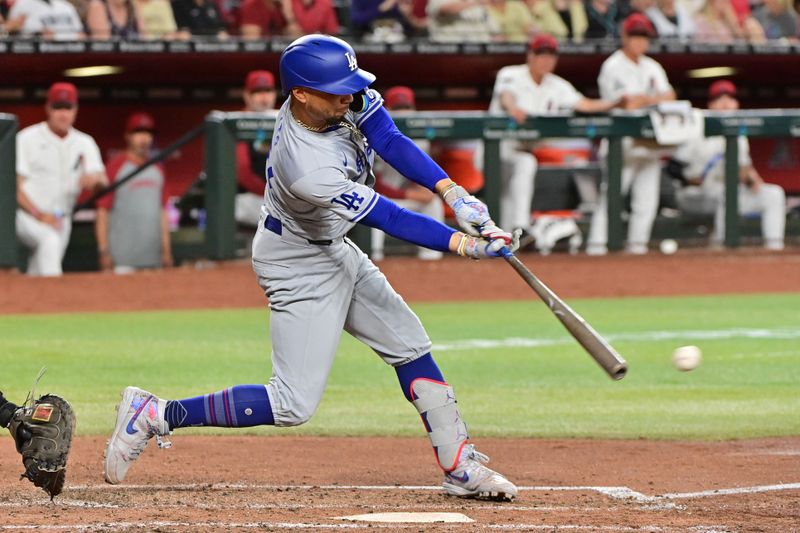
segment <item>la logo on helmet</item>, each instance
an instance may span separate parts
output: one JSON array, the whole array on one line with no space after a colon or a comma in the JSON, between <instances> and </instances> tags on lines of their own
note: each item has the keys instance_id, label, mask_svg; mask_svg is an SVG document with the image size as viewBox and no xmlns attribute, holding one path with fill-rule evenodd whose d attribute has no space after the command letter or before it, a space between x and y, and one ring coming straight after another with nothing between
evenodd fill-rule
<instances>
[{"instance_id":1,"label":"la logo on helmet","mask_svg":"<svg viewBox=\"0 0 800 533\"><path fill-rule=\"evenodd\" d=\"M357 61L355 56L350 54L351 53L347 52L346 51L345 56L346 57L348 62L348 66L351 71L354 71L358 69Z\"/></svg>"}]
</instances>

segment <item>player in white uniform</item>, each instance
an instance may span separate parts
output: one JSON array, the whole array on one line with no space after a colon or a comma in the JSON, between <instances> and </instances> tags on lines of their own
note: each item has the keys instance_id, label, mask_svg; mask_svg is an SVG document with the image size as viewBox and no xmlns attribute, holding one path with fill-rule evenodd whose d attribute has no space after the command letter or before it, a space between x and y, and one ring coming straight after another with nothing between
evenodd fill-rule
<instances>
[{"instance_id":1,"label":"player in white uniform","mask_svg":"<svg viewBox=\"0 0 800 533\"><path fill-rule=\"evenodd\" d=\"M604 112L614 107L615 103L586 98L570 83L554 73L558 59L558 42L550 34L539 34L529 42L526 64L504 67L498 72L489 109L490 113L506 113L521 125L529 116L546 115L576 111L588 113ZM530 231L530 215L534 189L534 182L538 163L531 151L533 144L504 139L501 143L501 159L503 166L503 190L501 198L501 226L514 229L519 228L526 232ZM563 148L587 147L588 141L584 139L552 139L542 142L536 142L536 146L547 144Z\"/></svg>"},{"instance_id":2,"label":"player in white uniform","mask_svg":"<svg viewBox=\"0 0 800 533\"><path fill-rule=\"evenodd\" d=\"M30 250L27 273L31 275L57 276L62 274L62 261L71 234L71 213L81 188L96 189L108 183L98 146L90 136L73 128L77 113L77 91L74 85L67 83L56 83L49 89L46 106L47 120L20 130L16 139L17 200L16 227L18 239Z\"/></svg>"},{"instance_id":3,"label":"player in white uniform","mask_svg":"<svg viewBox=\"0 0 800 533\"><path fill-rule=\"evenodd\" d=\"M638 109L675 99L675 94L661 65L645 55L655 31L649 19L640 13L634 13L624 20L622 36L622 48L615 52L604 61L598 79L600 95L603 100L613 101L625 96L625 109ZM660 157L665 152L651 143L623 138L623 153L622 188L623 194L630 190L631 198L631 213L629 221L626 252L636 254L647 254L652 226L657 213L660 187ZM607 194L604 186L599 204L593 216L586 250L589 255L601 255L607 253L608 227Z\"/></svg>"},{"instance_id":4,"label":"player in white uniform","mask_svg":"<svg viewBox=\"0 0 800 533\"><path fill-rule=\"evenodd\" d=\"M396 237L428 247L475 258L496 257L519 244L492 222L485 205L454 184L424 152L399 132L383 106L380 94L367 88L376 78L358 67L353 49L339 38L310 34L291 43L280 57L282 90L290 95L279 112L266 171L267 181L262 221L253 243L253 267L270 303L273 375L267 385L238 385L213 394L167 402L132 386L124 390L114 433L106 450L105 477L109 483L121 483L130 465L154 435L162 436L179 427L200 425L234 427L270 424L289 427L307 422L319 405L343 329L372 348L385 362L394 367L404 394L420 413L444 475L443 487L448 495L508 501L516 496L516 487L503 476L485 467L486 456L475 450L459 411L453 388L446 383L430 353L431 342L419 320L376 267L345 235L358 223L380 228ZM456 231L425 216L405 210L374 192L371 168L376 152L410 179L440 193L469 235Z\"/></svg>"},{"instance_id":5,"label":"player in white uniform","mask_svg":"<svg viewBox=\"0 0 800 533\"><path fill-rule=\"evenodd\" d=\"M725 225L725 194L724 157L726 144L724 136L717 136L693 140L679 147L673 158L686 164L684 174L692 185L678 192L679 204L699 195L714 207L715 221L712 245L720 245L724 239ZM786 215L785 191L778 185L765 183L752 164L747 137L738 137L739 151L740 182L738 194L740 214L760 214L764 247L770 250L783 250ZM715 111L735 111L739 109L735 85L728 80L720 80L710 86L708 109Z\"/></svg>"}]
</instances>

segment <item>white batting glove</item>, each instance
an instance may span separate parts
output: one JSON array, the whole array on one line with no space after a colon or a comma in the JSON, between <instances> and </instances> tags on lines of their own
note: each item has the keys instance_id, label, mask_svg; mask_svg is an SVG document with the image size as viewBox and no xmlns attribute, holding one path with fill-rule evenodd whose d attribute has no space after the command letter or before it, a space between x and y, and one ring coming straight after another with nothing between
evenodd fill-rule
<instances>
[{"instance_id":1,"label":"white batting glove","mask_svg":"<svg viewBox=\"0 0 800 533\"><path fill-rule=\"evenodd\" d=\"M519 247L519 238L522 230L517 229L512 234L504 233L510 236L509 241L502 237L489 240L485 238L478 238L463 234L456 250L459 255L476 259L480 259L485 257L492 258L502 257L507 254L515 252Z\"/></svg>"},{"instance_id":2,"label":"white batting glove","mask_svg":"<svg viewBox=\"0 0 800 533\"><path fill-rule=\"evenodd\" d=\"M465 232L472 236L477 237L481 236L480 228L492 222L486 205L475 197L471 195L462 187L455 184L451 184L442 191L441 195L445 202L450 206L454 213L459 224Z\"/></svg>"},{"instance_id":3,"label":"white batting glove","mask_svg":"<svg viewBox=\"0 0 800 533\"><path fill-rule=\"evenodd\" d=\"M499 228L491 219L484 226L480 228L480 236L487 240L492 241L500 239L505 241L506 245L511 245L515 238L514 234L505 231ZM516 233L517 249L519 245L519 235L521 234L521 230L516 230L515 233Z\"/></svg>"}]
</instances>

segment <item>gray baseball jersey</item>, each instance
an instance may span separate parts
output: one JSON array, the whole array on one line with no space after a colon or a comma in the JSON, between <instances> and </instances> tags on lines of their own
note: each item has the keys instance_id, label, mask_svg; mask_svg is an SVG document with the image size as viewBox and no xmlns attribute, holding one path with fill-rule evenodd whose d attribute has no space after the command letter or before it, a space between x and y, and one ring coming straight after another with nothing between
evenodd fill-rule
<instances>
[{"instance_id":1,"label":"gray baseball jersey","mask_svg":"<svg viewBox=\"0 0 800 533\"><path fill-rule=\"evenodd\" d=\"M319 404L343 329L370 346L387 363L395 366L407 363L429 352L431 343L419 320L372 262L344 235L375 206L378 196L372 189L373 181L371 170L374 154L357 127L383 104L378 92L368 91L370 104L364 112L357 114L349 112L345 118L351 124L319 132L309 131L292 116L289 99L280 109L267 166L267 183L261 221L253 243L253 268L269 300L273 374L267 386L276 426L299 425L309 419Z\"/></svg>"},{"instance_id":2,"label":"gray baseball jersey","mask_svg":"<svg viewBox=\"0 0 800 533\"><path fill-rule=\"evenodd\" d=\"M295 120L289 108L290 99L286 101L279 112L267 167L267 185L265 193L265 202L268 212L281 220L285 228L299 236L314 240L332 239L344 236L375 204L378 195L373 191L374 179L371 170L374 160L374 153L357 127L365 119L382 105L382 99L376 91L369 90L370 103L365 111L357 114L349 111L344 119L351 127L339 126L323 133L309 130Z\"/></svg>"}]
</instances>

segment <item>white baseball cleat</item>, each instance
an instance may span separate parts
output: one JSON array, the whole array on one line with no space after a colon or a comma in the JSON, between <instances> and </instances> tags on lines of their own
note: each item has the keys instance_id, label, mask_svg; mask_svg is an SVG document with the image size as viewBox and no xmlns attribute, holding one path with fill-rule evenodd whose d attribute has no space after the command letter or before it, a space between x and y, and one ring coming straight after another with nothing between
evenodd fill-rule
<instances>
[{"instance_id":1,"label":"white baseball cleat","mask_svg":"<svg viewBox=\"0 0 800 533\"><path fill-rule=\"evenodd\" d=\"M445 473L443 485L444 491L449 495L465 498L498 501L512 501L517 495L517 487L502 475L484 466L489 460L488 456L477 451L473 444L467 444L462 450L458 465L453 471Z\"/></svg>"},{"instance_id":2,"label":"white baseball cleat","mask_svg":"<svg viewBox=\"0 0 800 533\"><path fill-rule=\"evenodd\" d=\"M105 451L104 474L106 482L112 484L117 484L123 481L132 462L136 460L145 448L150 438L156 436L159 448L172 446L168 441L163 441L160 437L169 434L169 429L164 417L166 401L160 399L148 392L135 387L127 387L122 393L122 400L117 407L118 414L114 431Z\"/></svg>"}]
</instances>

